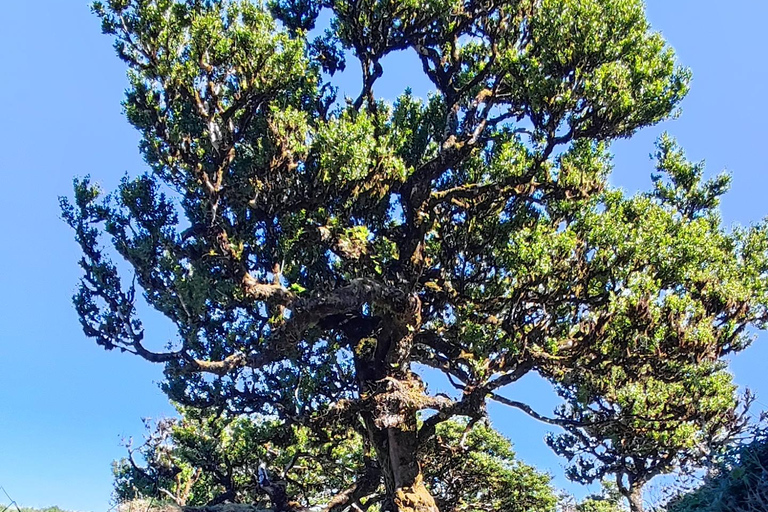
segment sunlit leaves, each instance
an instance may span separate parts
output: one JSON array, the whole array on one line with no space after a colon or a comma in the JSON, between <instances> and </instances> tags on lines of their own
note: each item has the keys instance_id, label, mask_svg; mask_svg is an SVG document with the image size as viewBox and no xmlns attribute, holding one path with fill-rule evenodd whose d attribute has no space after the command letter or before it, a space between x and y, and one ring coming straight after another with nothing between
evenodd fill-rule
<instances>
[{"instance_id":1,"label":"sunlit leaves","mask_svg":"<svg viewBox=\"0 0 768 512\"><path fill-rule=\"evenodd\" d=\"M86 333L102 344L166 363L166 392L184 404L279 418L309 436L321 415L347 403L372 412L364 397L381 397L386 379L403 380L419 394L424 390L408 365L419 362L445 372L462 393L462 401L449 407L429 396L387 397L412 433L420 408L438 407L446 420L459 410L473 418L483 416L485 399L533 370L554 383L566 401L559 418L571 427L583 419L597 420L552 442L560 453L602 448L573 467L572 476L586 480L617 472L639 480L692 459L692 446L728 426L734 409L733 388L719 361L751 342L750 328L768 321L768 239L765 225L727 231L716 208L730 181L725 176L707 179L702 164L691 163L668 135L658 141L654 191L630 197L609 187L610 142L674 115L691 79L661 36L650 29L640 0L554 0L501 2L441 0L367 1L108 0L92 5L130 71L125 114L141 134L141 149L151 172L123 182L115 194L104 199L88 181L76 182L75 200L62 209L82 248L84 279L75 303ZM384 56L400 50L414 53L435 90L420 99L407 90L390 104L376 96ZM166 353L147 352L135 303L137 293L176 325L178 335ZM345 102L337 99L332 77L346 58L360 61L362 91ZM411 297L409 311L372 306L373 288ZM367 283L361 302L334 311L333 302L352 283ZM111 248L127 262L137 283L120 279ZM355 413L337 419L345 428L366 431ZM287 338L285 328L300 316L311 320ZM479 476L505 472L485 458Z\"/></svg>"}]
</instances>

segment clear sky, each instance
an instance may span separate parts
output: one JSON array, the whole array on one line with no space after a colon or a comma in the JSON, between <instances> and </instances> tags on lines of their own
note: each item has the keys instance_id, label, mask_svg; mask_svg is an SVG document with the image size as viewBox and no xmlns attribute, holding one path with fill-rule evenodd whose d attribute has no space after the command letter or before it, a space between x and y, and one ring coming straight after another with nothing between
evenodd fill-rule
<instances>
[{"instance_id":1,"label":"clear sky","mask_svg":"<svg viewBox=\"0 0 768 512\"><path fill-rule=\"evenodd\" d=\"M70 300L79 275L77 247L67 226L59 219L57 196L70 193L72 176L90 174L110 191L124 173L135 174L145 169L136 148L138 137L122 116L120 103L125 84L123 68L83 0L3 0L0 7L0 237L0 484L20 504L30 506L57 505L65 509L98 512L107 510L111 491L110 462L124 454L120 438L143 435L140 418L164 416L173 412L157 386L162 369L124 354L105 352L83 336ZM611 183L631 191L649 188L652 164L648 156L659 133L665 129L677 137L693 159L706 159L711 174L727 168L734 174L733 189L721 204L726 222L746 224L768 215L768 171L765 154L768 107L768 30L768 3L761 0L648 0L648 15L655 29L660 30L677 50L681 61L694 70L693 90L683 104L683 117L614 144L616 171ZM491 406L493 424L514 440L520 458L554 474L556 485L581 495L584 491L563 479L562 461L550 452L541 439L548 429L514 411ZM759 392L759 408L768 409L768 334L762 334L754 345L731 362L736 381ZM375 92L391 99L409 84L419 96L427 91L413 57L397 55L384 62L386 78ZM540 410L550 411L554 401L546 386L531 377L508 393L533 399ZM162 340L174 335L167 323L155 318L148 323L148 335Z\"/></svg>"}]
</instances>

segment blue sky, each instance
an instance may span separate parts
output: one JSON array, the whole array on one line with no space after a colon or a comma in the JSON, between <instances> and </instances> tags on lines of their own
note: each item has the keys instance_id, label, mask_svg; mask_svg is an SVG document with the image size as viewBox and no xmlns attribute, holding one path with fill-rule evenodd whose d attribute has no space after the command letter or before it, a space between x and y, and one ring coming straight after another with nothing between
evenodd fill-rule
<instances>
[{"instance_id":1,"label":"blue sky","mask_svg":"<svg viewBox=\"0 0 768 512\"><path fill-rule=\"evenodd\" d=\"M136 147L138 138L122 117L120 103L125 86L124 71L107 38L100 35L98 23L82 0L7 0L0 8L0 44L2 120L0 127L0 235L0 377L0 483L17 502L30 506L58 505L69 510L107 511L111 488L110 461L123 455L120 438L143 435L140 418L164 416L173 412L157 386L162 369L126 355L105 352L83 336L69 301L78 280L78 252L69 230L59 218L57 196L70 193L72 176L91 174L109 191L124 173L136 174L144 168ZM693 159L706 159L711 174L726 169L734 173L733 189L721 205L726 222L746 224L768 215L768 174L764 150L768 112L768 71L766 65L768 3L756 0L648 0L648 15L655 29L660 30L677 50L681 61L694 70L693 90L683 104L683 117L614 144L616 171L611 183L631 191L649 187L652 164L648 157L656 137L665 129L677 137ZM514 411L491 406L492 422L514 440L520 458L555 474L555 484L582 494L562 477L562 461L548 451L541 438L548 429ZM754 345L731 362L738 383L758 391L758 407L768 410L768 335L762 334ZM391 99L409 85L421 96L427 91L413 57L396 55L384 62L386 79L378 86L377 94ZM554 400L546 386L532 378L524 380L512 393L533 399L541 411L551 410ZM169 326L156 317L149 322L149 335L161 341L174 335Z\"/></svg>"}]
</instances>

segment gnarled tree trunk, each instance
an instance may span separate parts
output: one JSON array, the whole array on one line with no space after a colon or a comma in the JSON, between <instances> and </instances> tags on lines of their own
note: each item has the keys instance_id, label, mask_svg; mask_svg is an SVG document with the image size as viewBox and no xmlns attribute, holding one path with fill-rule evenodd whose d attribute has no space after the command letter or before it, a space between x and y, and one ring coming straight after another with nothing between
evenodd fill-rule
<instances>
[{"instance_id":1,"label":"gnarled tree trunk","mask_svg":"<svg viewBox=\"0 0 768 512\"><path fill-rule=\"evenodd\" d=\"M363 414L369 440L375 451L385 485L386 493L383 510L391 512L440 512L434 499L426 487L418 460L419 446L417 415L423 405L425 390L422 381L409 370L409 359L412 342L412 334L420 320L420 303L416 297L412 297L404 311L385 316L376 337L359 340L355 353L356 367L361 396L370 400L373 407Z\"/></svg>"},{"instance_id":2,"label":"gnarled tree trunk","mask_svg":"<svg viewBox=\"0 0 768 512\"><path fill-rule=\"evenodd\" d=\"M418 452L416 422L415 414L396 426L381 428L372 421L366 421L370 440L376 450L378 461L383 477L386 490L386 498L383 509L392 512L440 512L433 498L425 485L422 472L418 462Z\"/></svg>"},{"instance_id":3,"label":"gnarled tree trunk","mask_svg":"<svg viewBox=\"0 0 768 512\"><path fill-rule=\"evenodd\" d=\"M414 421L414 429L388 429L390 461L394 483L394 500L395 512L439 512L436 503L423 482L423 476L417 460L417 446L416 442L417 434Z\"/></svg>"},{"instance_id":4,"label":"gnarled tree trunk","mask_svg":"<svg viewBox=\"0 0 768 512\"><path fill-rule=\"evenodd\" d=\"M632 486L627 496L629 503L631 512L644 512L644 505L642 493L642 486Z\"/></svg>"}]
</instances>

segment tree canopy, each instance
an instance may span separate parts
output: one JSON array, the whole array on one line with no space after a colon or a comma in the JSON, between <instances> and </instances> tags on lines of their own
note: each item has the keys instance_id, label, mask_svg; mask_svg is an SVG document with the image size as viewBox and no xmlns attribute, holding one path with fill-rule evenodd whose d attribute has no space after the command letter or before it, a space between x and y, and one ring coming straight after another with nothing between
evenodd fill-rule
<instances>
[{"instance_id":1,"label":"tree canopy","mask_svg":"<svg viewBox=\"0 0 768 512\"><path fill-rule=\"evenodd\" d=\"M92 4L129 71L124 111L141 135L140 149L150 169L106 196L89 178L75 180L74 200L62 200L63 213L82 249L83 279L74 300L85 334L107 349L117 349L166 366L164 388L171 399L186 406L274 421L286 429L305 429L314 436L359 435L364 446L353 472L384 487L380 510L437 512L442 499L420 463L458 416L473 426L484 417L486 400L498 401L571 429L550 443L569 458L582 451L571 476L586 480L612 475L635 511L641 509L640 491L650 477L681 465L708 440L733 428L737 399L721 358L750 344L750 327L764 328L768 298L767 226L724 230L717 209L729 178L703 179L702 165L690 163L669 136L659 142L654 191L630 197L608 185L611 142L676 114L691 77L661 36L650 29L641 0L276 0L265 2L226 0L109 0ZM374 95L384 56L397 51L414 52L435 89L426 99L406 91L391 104ZM506 399L502 390L533 371L550 381L563 396L565 405L550 419L534 406ZM155 341L146 335L139 314L139 296L176 325L176 339ZM332 83L349 58L359 61L362 87L358 96L342 100ZM458 399L430 393L414 367L421 364L443 372L458 390ZM326 490L348 506L369 502L333 485ZM323 12L331 22L316 27Z\"/></svg>"}]
</instances>

